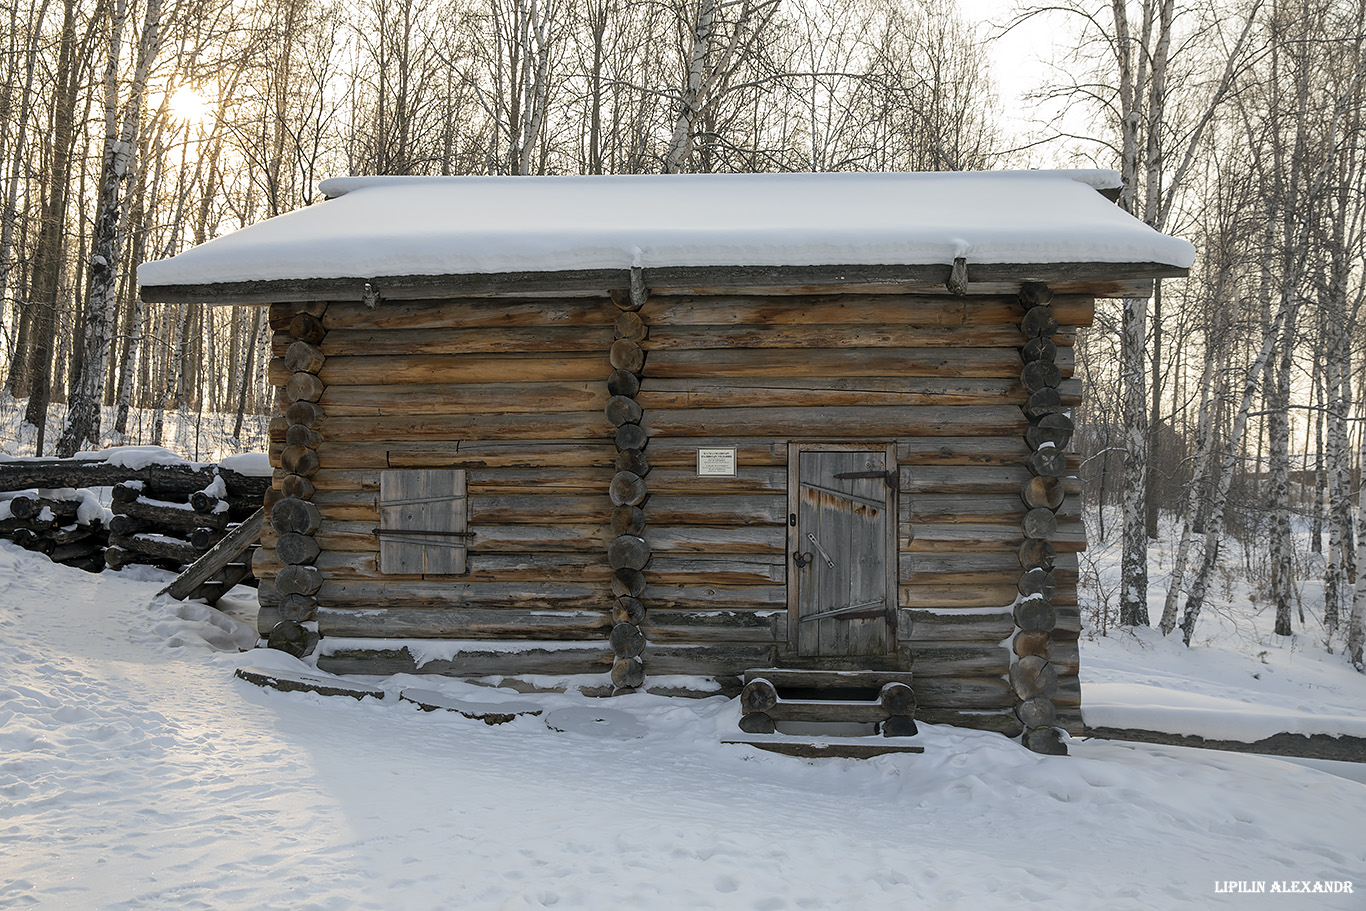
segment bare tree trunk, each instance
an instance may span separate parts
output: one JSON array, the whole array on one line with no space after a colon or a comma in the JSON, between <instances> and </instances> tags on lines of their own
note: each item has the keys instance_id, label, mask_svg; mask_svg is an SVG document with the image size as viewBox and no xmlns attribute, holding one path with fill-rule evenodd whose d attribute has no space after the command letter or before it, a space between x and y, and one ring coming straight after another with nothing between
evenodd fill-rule
<instances>
[{"instance_id":1,"label":"bare tree trunk","mask_svg":"<svg viewBox=\"0 0 1366 911\"><path fill-rule=\"evenodd\" d=\"M248 337L245 368L241 373L241 381L236 418L232 435L233 439L240 442L249 393L252 387L255 375L255 364L257 351L264 343L268 324L262 319L262 308L258 307L252 310L252 330Z\"/></svg>"},{"instance_id":2,"label":"bare tree trunk","mask_svg":"<svg viewBox=\"0 0 1366 911\"><path fill-rule=\"evenodd\" d=\"M0 229L0 315L7 309L12 288L11 274L14 264L14 239L17 217L18 194L22 176L22 166L28 146L27 136L33 103L33 84L37 68L36 59L42 40L42 23L46 16L50 0L41 0L41 4L31 11L25 61L24 81L16 124L17 133L10 154L11 163L8 178L5 203ZM21 377L26 382L28 378L24 374L27 333L23 329L30 324L31 306L23 309L19 339L12 354L4 385L4 392L14 394Z\"/></svg>"},{"instance_id":3,"label":"bare tree trunk","mask_svg":"<svg viewBox=\"0 0 1366 911\"><path fill-rule=\"evenodd\" d=\"M1358 571L1351 611L1348 622L1346 648L1348 658L1359 672L1366 673L1366 572ZM1358 492L1357 521L1359 527L1366 527L1366 483L1362 483ZM1360 438L1358 457L1358 463L1366 469L1366 432Z\"/></svg>"},{"instance_id":4,"label":"bare tree trunk","mask_svg":"<svg viewBox=\"0 0 1366 911\"><path fill-rule=\"evenodd\" d=\"M76 126L74 112L83 69L75 31L76 0L65 0L57 73L58 86L54 100L53 128L48 156L45 194L38 238L33 257L34 274L30 306L34 308L32 345L29 351L29 396L23 423L33 428L35 455L43 455L47 414L51 394L58 293L63 267L64 229Z\"/></svg>"},{"instance_id":5,"label":"bare tree trunk","mask_svg":"<svg viewBox=\"0 0 1366 911\"><path fill-rule=\"evenodd\" d=\"M1181 625L1184 643L1189 646L1206 598L1217 560L1219 543L1223 535L1228 496L1237 467L1239 449L1242 443L1258 386L1257 377L1261 375L1273 353L1284 326L1293 316L1299 302L1296 296L1283 297L1272 324L1265 328L1261 350L1245 375L1240 403L1223 450L1218 484L1211 499L1203 536L1201 564L1189 592Z\"/></svg>"},{"instance_id":6,"label":"bare tree trunk","mask_svg":"<svg viewBox=\"0 0 1366 911\"><path fill-rule=\"evenodd\" d=\"M118 120L118 92L117 77L127 0L118 0L105 79L105 114L106 136L90 267L91 271L85 317L85 353L79 373L72 384L66 427L56 447L58 457L69 457L84 447L98 448L105 377L111 343L120 259L126 241L127 223L121 217L124 210L124 186L140 139L143 103L150 71L160 48L161 0L147 0L130 93L120 126Z\"/></svg>"},{"instance_id":7,"label":"bare tree trunk","mask_svg":"<svg viewBox=\"0 0 1366 911\"><path fill-rule=\"evenodd\" d=\"M1208 350L1206 367L1201 382L1201 397L1198 414L1196 434L1198 445L1193 475L1188 491L1188 497L1181 538L1176 553L1159 628L1165 637L1176 628L1179 597L1183 586L1192 548L1193 532L1197 525L1203 494L1208 487L1207 481L1212 466L1215 434L1215 429L1211 416L1211 384L1218 377L1214 396L1217 400L1223 396L1223 373L1213 350Z\"/></svg>"}]
</instances>

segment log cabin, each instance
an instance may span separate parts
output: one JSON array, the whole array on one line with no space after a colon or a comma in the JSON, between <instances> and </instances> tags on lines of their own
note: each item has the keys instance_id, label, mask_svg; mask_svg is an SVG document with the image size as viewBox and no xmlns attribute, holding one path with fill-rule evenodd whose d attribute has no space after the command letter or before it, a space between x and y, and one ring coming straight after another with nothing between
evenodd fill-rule
<instances>
[{"instance_id":1,"label":"log cabin","mask_svg":"<svg viewBox=\"0 0 1366 911\"><path fill-rule=\"evenodd\" d=\"M1156 279L1186 275L1195 251L1118 208L1119 176L1106 170L1024 172L468 178L361 177L323 181L325 201L235 232L138 271L144 301L270 306L278 406L271 427L275 476L255 572L261 580L260 630L275 647L315 653L318 667L336 673L431 673L618 691L742 693L742 728L763 733L789 720L827 720L829 702L848 702L840 718L882 722L886 734L914 731L912 718L1000 731L1046 753L1064 750L1058 731L1080 731L1078 553L1085 548L1070 413L1083 395L1071 352L1077 331L1091 323L1096 297L1148 297Z\"/></svg>"}]
</instances>

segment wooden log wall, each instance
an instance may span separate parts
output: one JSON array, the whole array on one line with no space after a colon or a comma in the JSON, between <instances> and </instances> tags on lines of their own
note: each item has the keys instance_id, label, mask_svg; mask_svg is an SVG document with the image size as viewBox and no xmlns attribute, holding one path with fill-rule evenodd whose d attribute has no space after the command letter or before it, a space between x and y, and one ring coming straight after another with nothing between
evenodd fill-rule
<instances>
[{"instance_id":1,"label":"wooden log wall","mask_svg":"<svg viewBox=\"0 0 1366 911\"><path fill-rule=\"evenodd\" d=\"M1040 388L1060 408L1080 403L1080 382L1071 378L1075 326L1090 324L1093 300L1059 295L1046 337L1055 374L1022 370L1021 351L1031 340L1024 329L1028 307L1014 295L994 297L903 294L776 296L654 294L647 305L650 329L638 395L651 469L644 536L650 548L646 657L651 673L704 673L726 677L760 665L764 651L787 640L787 442L793 441L896 443L899 478L899 606L904 617L901 646L912 652L921 718L1021 734L1008 648L1027 532L1037 530L1019 491L1031 478L1031 421L1023 411ZM1086 546L1077 497L1050 514L1058 642L1051 646L1056 668L1073 675L1058 695L1061 703L1075 687L1077 552ZM698 477L695 460L698 447L735 446L739 471L734 478Z\"/></svg>"},{"instance_id":2,"label":"wooden log wall","mask_svg":"<svg viewBox=\"0 0 1366 911\"><path fill-rule=\"evenodd\" d=\"M324 302L272 306L270 318L280 362L287 374L277 396L277 413L272 420L272 462L279 468L265 504L271 535L253 557L254 571L261 580L258 629L271 647L298 656L310 653L319 639L317 628L318 593L325 579L325 570L316 564L321 552L316 536L323 521L315 500L316 488L312 480L321 467L318 451L323 439L321 428L326 414L319 402L325 388L318 376L327 360L320 346L327 334L321 319L328 307Z\"/></svg>"},{"instance_id":3,"label":"wooden log wall","mask_svg":"<svg viewBox=\"0 0 1366 911\"><path fill-rule=\"evenodd\" d=\"M746 667L771 666L787 636L787 444L791 441L895 441L900 485L899 601L915 666L920 718L1021 733L1010 671L1014 605L1028 531L1038 529L1019 493L1034 477L1028 408L1069 407L1080 402L1080 383L1071 379L1074 327L1091 322L1092 299L1061 294L1052 300L1056 331L1030 336L1022 329L1028 309L1015 295L956 297L930 294L710 295L624 294L562 299L481 298L380 303L334 302L315 314L321 331L315 340L291 334L298 306L272 309L276 352L270 372L284 399L272 427L277 499L296 499L312 532L296 563L285 559L281 528L266 527L257 572L274 580L287 566L312 566L316 589L291 602L312 608L325 642L319 665L333 671L379 673L417 670L415 650L373 639L503 640L446 659L431 650L422 670L458 674L612 674L615 688L631 688L648 675L705 675L736 683ZM468 573L457 578L381 574L377 527L380 471L393 468L464 468L468 481ZM1051 511L1055 619L1048 655L1061 677L1054 703L1060 713L1076 705L1076 552L1086 546L1075 495ZM697 476L697 448L735 446L739 472L732 478ZM1055 377L1022 374L1021 349L1040 337L1051 343ZM278 623L283 597L273 583L264 597ZM308 356L285 357L302 341L317 350ZM1059 477L1061 490L1075 493L1077 481Z\"/></svg>"},{"instance_id":4,"label":"wooden log wall","mask_svg":"<svg viewBox=\"0 0 1366 911\"><path fill-rule=\"evenodd\" d=\"M373 310L358 302L332 302L318 317L323 334L313 344L321 354L305 380L283 360L295 343L286 311L278 314L272 375L292 416L302 395L316 410L317 427L295 429L288 418L276 422L277 497L291 493L316 511L319 524L308 552L318 585L309 596L323 641L318 664L330 671L380 673L418 670L416 649L365 646L356 640L411 639L474 641L454 659L425 655L421 671L460 674L603 674L613 672L620 688L640 681L642 645L625 626L611 636L619 621L634 626L639 609L613 593L621 587L612 566L639 573L640 554L627 554L612 531L613 505L609 495L618 462L630 470L630 445L617 446L618 427L638 428L631 407L608 392L613 344L638 331L605 293L598 297L564 300L463 299L382 303ZM381 573L378 528L381 472L387 469L464 469L468 508L467 573L457 576ZM257 570L274 576L289 566L281 528L266 528ZM311 449L289 460L290 444ZM631 472L642 479L648 468L638 463Z\"/></svg>"},{"instance_id":5,"label":"wooden log wall","mask_svg":"<svg viewBox=\"0 0 1366 911\"><path fill-rule=\"evenodd\" d=\"M615 693L632 692L644 683L645 668L642 656L647 642L641 628L647 617L646 603L640 598L648 586L644 572L653 555L643 535L646 522L642 507L649 494L646 478L651 469L644 450L648 440L640 425L644 412L637 399L645 358L641 343L648 337L649 327L640 312L649 296L638 286L629 291L613 295L613 301L622 312L614 323L614 339L608 355L612 369L607 381L609 398L603 412L614 429L613 439L617 454L609 494L612 504L612 540L607 549L609 567L612 571L612 592L616 597L609 640L615 656L611 674Z\"/></svg>"}]
</instances>

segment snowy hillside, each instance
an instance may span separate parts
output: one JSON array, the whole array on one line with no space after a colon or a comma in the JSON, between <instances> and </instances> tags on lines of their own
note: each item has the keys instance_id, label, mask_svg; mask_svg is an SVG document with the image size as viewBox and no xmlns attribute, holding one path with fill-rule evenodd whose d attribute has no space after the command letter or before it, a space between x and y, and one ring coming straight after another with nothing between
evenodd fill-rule
<instances>
[{"instance_id":1,"label":"snowy hillside","mask_svg":"<svg viewBox=\"0 0 1366 911\"><path fill-rule=\"evenodd\" d=\"M269 692L232 678L239 664L291 664L279 653L238 654L256 638L240 620L255 608L246 598L226 598L226 612L154 597L166 576L71 571L4 543L0 557L0 907L70 909L578 909L1013 908L1024 907L1352 909L1366 907L1362 892L1286 895L1229 893L1225 882L1361 881L1366 859L1361 833L1366 784L1277 759L1095 741L1073 741L1071 758L1042 758L996 735L925 726L917 739L926 753L867 760L800 760L718 743L736 731L736 703L633 695L609 703L639 721L644 735L632 740L553 730L535 716L494 727L447 712L426 714L406 703ZM490 700L525 697L443 680L441 688ZM547 710L591 702L578 696L535 696Z\"/></svg>"}]
</instances>

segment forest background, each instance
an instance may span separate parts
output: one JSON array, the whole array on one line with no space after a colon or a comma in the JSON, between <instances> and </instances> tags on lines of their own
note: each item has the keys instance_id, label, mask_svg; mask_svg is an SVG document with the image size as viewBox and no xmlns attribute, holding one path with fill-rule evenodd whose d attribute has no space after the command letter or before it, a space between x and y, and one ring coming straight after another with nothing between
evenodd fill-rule
<instances>
[{"instance_id":1,"label":"forest background","mask_svg":"<svg viewBox=\"0 0 1366 911\"><path fill-rule=\"evenodd\" d=\"M1362 303L1366 280L1366 0L1065 0L1032 7L984 0L729 0L3 0L0 24L0 405L16 416L10 454L67 454L112 443L162 443L198 459L267 445L269 337L261 309L142 304L137 294L135 266L318 200L317 180L341 174L582 174L749 171L958 170L1045 166L1118 168L1126 184L1119 204L1157 229L1189 239L1200 253L1188 279L1161 281L1154 298L1106 302L1076 351L1091 397L1077 417L1092 537L1122 548L1122 579L1113 597L1091 606L1093 629L1153 624L1190 642L1224 555L1235 552L1281 637L1313 627L1321 645L1364 669L1366 495L1362 489L1366 368ZM1149 612L1148 547L1162 533L1174 554L1160 611Z\"/></svg>"}]
</instances>

